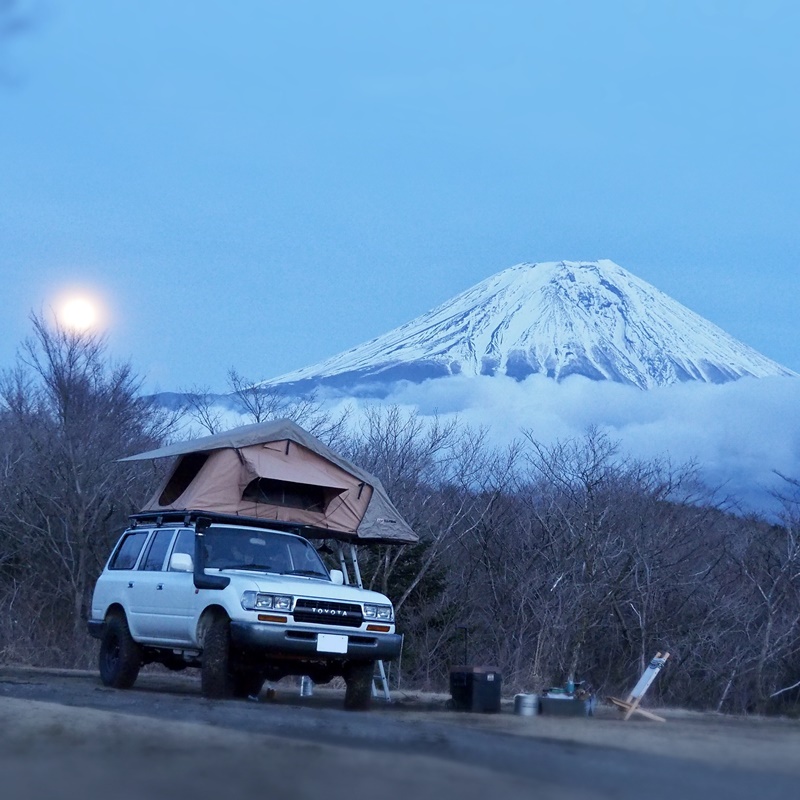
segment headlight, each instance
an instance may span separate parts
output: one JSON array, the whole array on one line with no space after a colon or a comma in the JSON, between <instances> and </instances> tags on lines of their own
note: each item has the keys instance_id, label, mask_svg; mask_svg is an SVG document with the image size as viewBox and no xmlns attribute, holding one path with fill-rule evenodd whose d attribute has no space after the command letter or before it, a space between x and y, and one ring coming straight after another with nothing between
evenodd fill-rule
<instances>
[{"instance_id":1,"label":"headlight","mask_svg":"<svg viewBox=\"0 0 800 800\"><path fill-rule=\"evenodd\" d=\"M364 618L367 619L378 620L392 622L394 618L392 606L367 604L364 604Z\"/></svg>"},{"instance_id":2,"label":"headlight","mask_svg":"<svg viewBox=\"0 0 800 800\"><path fill-rule=\"evenodd\" d=\"M241 603L244 610L276 610L291 611L292 605L292 596L274 595L252 591L245 591L242 596Z\"/></svg>"}]
</instances>

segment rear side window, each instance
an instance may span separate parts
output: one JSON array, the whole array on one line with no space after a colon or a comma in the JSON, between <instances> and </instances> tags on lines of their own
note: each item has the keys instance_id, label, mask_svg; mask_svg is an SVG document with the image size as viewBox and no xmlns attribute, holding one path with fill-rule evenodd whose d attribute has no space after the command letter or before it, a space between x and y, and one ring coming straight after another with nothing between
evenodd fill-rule
<instances>
[{"instance_id":1,"label":"rear side window","mask_svg":"<svg viewBox=\"0 0 800 800\"><path fill-rule=\"evenodd\" d=\"M163 569L165 558L175 531L171 528L158 529L153 537L150 547L140 569L148 571L160 571Z\"/></svg>"},{"instance_id":2,"label":"rear side window","mask_svg":"<svg viewBox=\"0 0 800 800\"><path fill-rule=\"evenodd\" d=\"M120 570L133 569L147 539L149 531L135 531L127 534L121 543L109 565L109 569L116 570Z\"/></svg>"}]
</instances>

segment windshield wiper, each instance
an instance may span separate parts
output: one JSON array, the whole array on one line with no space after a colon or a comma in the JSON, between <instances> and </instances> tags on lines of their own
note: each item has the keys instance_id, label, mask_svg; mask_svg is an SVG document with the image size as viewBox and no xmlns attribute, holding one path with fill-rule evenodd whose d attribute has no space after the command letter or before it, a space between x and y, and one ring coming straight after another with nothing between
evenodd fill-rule
<instances>
[{"instance_id":1,"label":"windshield wiper","mask_svg":"<svg viewBox=\"0 0 800 800\"><path fill-rule=\"evenodd\" d=\"M328 577L326 574L319 571L314 570L300 569L289 570L281 574L288 575L315 576L316 577Z\"/></svg>"},{"instance_id":2,"label":"windshield wiper","mask_svg":"<svg viewBox=\"0 0 800 800\"><path fill-rule=\"evenodd\" d=\"M221 570L228 569L255 570L264 571L275 571L274 567L268 564L250 563L242 564L237 563L233 564L225 564L217 568Z\"/></svg>"}]
</instances>

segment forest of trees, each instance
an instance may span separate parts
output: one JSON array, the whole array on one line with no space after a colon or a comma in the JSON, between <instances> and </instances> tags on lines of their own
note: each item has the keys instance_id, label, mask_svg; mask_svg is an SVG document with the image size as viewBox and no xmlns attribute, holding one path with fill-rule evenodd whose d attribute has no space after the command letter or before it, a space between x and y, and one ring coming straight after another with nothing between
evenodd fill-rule
<instances>
[{"instance_id":1,"label":"forest of trees","mask_svg":"<svg viewBox=\"0 0 800 800\"><path fill-rule=\"evenodd\" d=\"M604 432L590 428L582 438L544 445L524 428L513 446L494 447L487 431L378 404L353 418L331 416L313 398L297 401L252 390L248 381L233 371L228 376L246 422L288 416L382 481L393 501L420 537L417 546L361 548L359 555L364 583L391 596L405 640L401 661L391 665L391 683L407 688L446 691L450 666L465 661L496 666L508 694L562 684L568 675L588 681L601 695L627 691L657 650L671 652L669 663L648 696L661 703L729 712L800 712L800 483L786 475L779 520L734 515L715 504L692 466L630 459ZM184 436L179 423L190 413L200 433L218 430L222 422L199 390L181 416L166 411L142 395L140 381L129 364L111 362L103 339L53 328L34 315L32 336L21 347L17 363L0 378L0 662L95 668L96 646L84 626L93 586L114 542L160 476L152 464L117 460Z\"/></svg>"}]
</instances>

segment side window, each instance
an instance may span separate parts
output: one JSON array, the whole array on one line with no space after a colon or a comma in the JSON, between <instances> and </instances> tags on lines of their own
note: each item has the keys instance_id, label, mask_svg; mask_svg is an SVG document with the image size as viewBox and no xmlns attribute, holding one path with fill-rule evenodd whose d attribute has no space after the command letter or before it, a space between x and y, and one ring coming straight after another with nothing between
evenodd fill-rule
<instances>
[{"instance_id":1,"label":"side window","mask_svg":"<svg viewBox=\"0 0 800 800\"><path fill-rule=\"evenodd\" d=\"M147 571L161 571L164 565L164 561L175 531L174 528L163 528L157 530L154 535L149 549L140 569Z\"/></svg>"},{"instance_id":2,"label":"side window","mask_svg":"<svg viewBox=\"0 0 800 800\"><path fill-rule=\"evenodd\" d=\"M182 553L190 555L194 560L195 541L194 530L191 528L184 528L179 530L174 547L171 554Z\"/></svg>"},{"instance_id":3,"label":"side window","mask_svg":"<svg viewBox=\"0 0 800 800\"><path fill-rule=\"evenodd\" d=\"M132 532L126 535L109 565L109 569L114 570L126 570L133 569L150 532L147 530Z\"/></svg>"}]
</instances>

